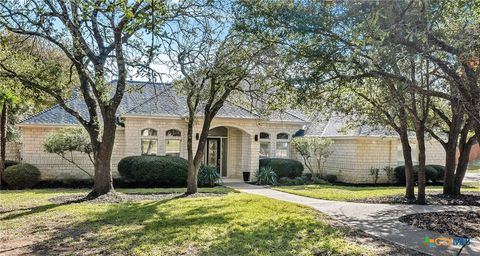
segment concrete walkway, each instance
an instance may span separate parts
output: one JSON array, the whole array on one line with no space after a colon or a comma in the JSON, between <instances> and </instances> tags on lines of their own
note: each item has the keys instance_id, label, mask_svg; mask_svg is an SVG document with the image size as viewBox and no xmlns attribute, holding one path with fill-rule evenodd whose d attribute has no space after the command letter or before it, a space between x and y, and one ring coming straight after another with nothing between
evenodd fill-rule
<instances>
[{"instance_id":1,"label":"concrete walkway","mask_svg":"<svg viewBox=\"0 0 480 256\"><path fill-rule=\"evenodd\" d=\"M362 230L367 233L378 237L413 249L431 255L456 255L462 246L449 246L451 247L439 246L432 248L423 245L424 237L428 236L432 238L443 237L452 237L440 233L422 230L398 221L398 218L404 215L418 213L452 210L479 210L479 207L449 206L394 205L386 204L374 204L333 201L310 198L273 190L267 187L250 185L245 183L244 182L226 182L224 185L242 192L259 195L275 199L299 204L311 207L317 210L328 214L332 217L348 225ZM463 249L461 255L480 255L480 240L474 238L470 244Z\"/></svg>"}]
</instances>

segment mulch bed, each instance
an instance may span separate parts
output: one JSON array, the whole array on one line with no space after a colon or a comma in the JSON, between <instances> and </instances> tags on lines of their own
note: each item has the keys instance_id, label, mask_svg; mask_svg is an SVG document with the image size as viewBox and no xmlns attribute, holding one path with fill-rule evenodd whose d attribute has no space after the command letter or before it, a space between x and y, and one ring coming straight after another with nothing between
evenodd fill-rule
<instances>
[{"instance_id":1,"label":"mulch bed","mask_svg":"<svg viewBox=\"0 0 480 256\"><path fill-rule=\"evenodd\" d=\"M137 202L147 200L154 200L159 201L175 199L180 198L187 198L210 197L215 197L228 195L225 193L199 193L188 195L181 193L130 193L126 194L122 193L111 193L95 198L91 199L84 195L71 195L52 197L49 201L56 204L60 204L83 203L81 202L90 203L122 203Z\"/></svg>"},{"instance_id":2,"label":"mulch bed","mask_svg":"<svg viewBox=\"0 0 480 256\"><path fill-rule=\"evenodd\" d=\"M447 196L442 194L434 193L427 193L426 198L427 204L432 205L453 205L476 206L480 206L480 193L472 192L466 194L451 196ZM372 203L397 204L415 204L415 200L409 200L402 196L392 196L388 197L371 198L359 200L355 200L355 202Z\"/></svg>"},{"instance_id":3,"label":"mulch bed","mask_svg":"<svg viewBox=\"0 0 480 256\"><path fill-rule=\"evenodd\" d=\"M399 218L400 221L419 228L460 237L467 237L471 238L480 236L480 212L476 211L445 211L443 212L436 212L415 214L403 216Z\"/></svg>"}]
</instances>

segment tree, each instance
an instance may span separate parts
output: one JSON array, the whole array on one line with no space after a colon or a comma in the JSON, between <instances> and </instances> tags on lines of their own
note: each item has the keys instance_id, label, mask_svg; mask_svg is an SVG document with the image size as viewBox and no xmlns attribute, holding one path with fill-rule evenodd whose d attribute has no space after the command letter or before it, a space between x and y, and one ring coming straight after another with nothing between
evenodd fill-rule
<instances>
[{"instance_id":1,"label":"tree","mask_svg":"<svg viewBox=\"0 0 480 256\"><path fill-rule=\"evenodd\" d=\"M58 1L26 1L21 3L12 0L0 2L0 26L7 31L37 39L38 47L31 49L4 48L0 64L1 76L15 79L34 91L40 91L50 96L67 112L76 118L79 124L85 128L90 137L95 165L94 186L89 196L93 197L114 192L111 171L111 161L116 129L116 113L125 92L128 66L148 67L155 50L155 44L148 45L146 38L151 38L159 32L164 21L174 16L163 2L157 1ZM64 88L71 88L77 85L87 108L86 114L70 106ZM54 57L66 59L67 70L60 68L47 59L45 55L54 55L58 49L63 55ZM116 79L116 84L112 87L107 79ZM41 68L36 71L30 67L34 63ZM40 69L46 73L39 73Z\"/></svg>"},{"instance_id":2,"label":"tree","mask_svg":"<svg viewBox=\"0 0 480 256\"><path fill-rule=\"evenodd\" d=\"M295 151L299 153L303 159L305 165L312 175L323 177L324 166L327 159L332 154L331 147L333 145L334 141L328 138L310 137L297 137L292 140L292 146L294 147Z\"/></svg>"},{"instance_id":3,"label":"tree","mask_svg":"<svg viewBox=\"0 0 480 256\"><path fill-rule=\"evenodd\" d=\"M275 44L285 56L282 60L288 67L284 78L298 93L298 103L311 107L316 106L321 110L355 117L357 126L368 124L374 127L388 125L399 134L403 149L406 168L406 198L415 198L414 191L413 164L408 133L410 127L404 81L393 79L387 76L381 76L377 73L370 75L363 65L380 66L392 63L395 64L404 52L387 52L381 41L371 40L382 31L369 29L368 19L363 12L356 12L356 3L321 4L313 3L298 3L292 4L284 2L273 3L242 1L239 8L244 18L240 28L244 31L253 35L263 44ZM366 45L362 40L367 40L373 44Z\"/></svg>"},{"instance_id":4,"label":"tree","mask_svg":"<svg viewBox=\"0 0 480 256\"><path fill-rule=\"evenodd\" d=\"M188 108L188 133L187 138L188 160L188 177L187 194L197 193L197 174L204 156L204 151L210 128L211 123L218 112L233 95L243 97L245 93L255 90L265 83L261 78L269 71L261 67L269 61L267 47L256 45L254 41L234 29L237 17L229 4L224 4L220 1L206 1L204 6L198 9L197 17L185 17L169 24L171 28L164 36L164 44L169 60L169 64L179 75L174 84L181 93L185 94ZM194 151L194 127L197 120L201 120L201 130L197 139L199 143Z\"/></svg>"},{"instance_id":5,"label":"tree","mask_svg":"<svg viewBox=\"0 0 480 256\"><path fill-rule=\"evenodd\" d=\"M7 138L7 129L8 121L9 105L17 101L17 99L11 92L5 91L0 93L0 99L2 103L2 108L0 116L0 181L5 169L6 152ZM1 180L0 183L1 186Z\"/></svg>"},{"instance_id":6,"label":"tree","mask_svg":"<svg viewBox=\"0 0 480 256\"><path fill-rule=\"evenodd\" d=\"M74 152L82 153L87 155L93 166L95 166L95 163L92 157L93 149L87 132L83 128L79 127L69 127L67 128L62 128L57 132L48 136L43 143L43 146L46 152L56 154L61 157L68 162L74 165L86 174L93 179L93 175L77 163L74 158Z\"/></svg>"}]
</instances>

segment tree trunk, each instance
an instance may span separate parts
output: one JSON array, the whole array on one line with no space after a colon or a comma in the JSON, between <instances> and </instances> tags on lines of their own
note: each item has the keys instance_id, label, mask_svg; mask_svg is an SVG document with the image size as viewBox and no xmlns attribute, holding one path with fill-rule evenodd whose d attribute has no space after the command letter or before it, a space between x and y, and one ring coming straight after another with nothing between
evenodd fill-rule
<instances>
[{"instance_id":1,"label":"tree trunk","mask_svg":"<svg viewBox=\"0 0 480 256\"><path fill-rule=\"evenodd\" d=\"M415 184L413 172L413 162L411 154L411 147L410 145L407 131L404 131L399 134L402 146L403 155L405 164L406 191L405 196L408 199L415 199L415 195L414 188Z\"/></svg>"},{"instance_id":2,"label":"tree trunk","mask_svg":"<svg viewBox=\"0 0 480 256\"><path fill-rule=\"evenodd\" d=\"M457 145L456 141L449 141L446 147L445 148L445 169L443 189L443 194L446 195L454 195L455 181L456 157L456 153Z\"/></svg>"},{"instance_id":3,"label":"tree trunk","mask_svg":"<svg viewBox=\"0 0 480 256\"><path fill-rule=\"evenodd\" d=\"M455 172L454 188L453 195L460 195L461 193L461 189L465 175L467 170L470 152L472 147L477 141L476 137L472 137L465 143L461 143L460 154L458 161L456 173Z\"/></svg>"},{"instance_id":4,"label":"tree trunk","mask_svg":"<svg viewBox=\"0 0 480 256\"><path fill-rule=\"evenodd\" d=\"M94 198L106 194L110 193L114 193L113 181L111 169L111 158L115 141L116 125L114 121L109 123L105 122L104 132L102 136L102 143L97 142L93 147L94 149L94 171L95 169L94 178L94 186L92 191L88 196Z\"/></svg>"},{"instance_id":5,"label":"tree trunk","mask_svg":"<svg viewBox=\"0 0 480 256\"><path fill-rule=\"evenodd\" d=\"M416 130L416 134L418 146L418 151L419 149L418 156L419 165L418 170L418 189L417 204L426 204L425 192L426 180L426 175L425 170L426 160L425 137L425 133L424 124L422 123L423 124L419 124Z\"/></svg>"},{"instance_id":6,"label":"tree trunk","mask_svg":"<svg viewBox=\"0 0 480 256\"><path fill-rule=\"evenodd\" d=\"M3 179L3 174L5 169L6 149L7 124L8 108L7 100L4 100L0 118L0 189L1 187L1 182Z\"/></svg>"},{"instance_id":7,"label":"tree trunk","mask_svg":"<svg viewBox=\"0 0 480 256\"><path fill-rule=\"evenodd\" d=\"M193 194L197 193L198 187L197 171L194 163L193 146L193 123L194 119L191 115L188 122L187 141L188 163L187 189L187 194Z\"/></svg>"}]
</instances>

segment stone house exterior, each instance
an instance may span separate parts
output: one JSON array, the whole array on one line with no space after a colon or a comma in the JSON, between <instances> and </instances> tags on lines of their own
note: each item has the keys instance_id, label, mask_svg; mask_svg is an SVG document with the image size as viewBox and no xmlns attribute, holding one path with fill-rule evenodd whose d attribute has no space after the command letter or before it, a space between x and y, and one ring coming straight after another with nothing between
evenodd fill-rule
<instances>
[{"instance_id":1,"label":"stone house exterior","mask_svg":"<svg viewBox=\"0 0 480 256\"><path fill-rule=\"evenodd\" d=\"M373 183L372 168L381 169L377 182L384 183L388 181L386 173L382 171L385 166L394 167L402 164L403 159L399 139L387 133L369 131L363 128L341 132L347 122L338 117L324 121L314 118L308 118L296 111L275 112L265 119L245 108L229 102L219 112L212 122L210 134L206 148L205 163L218 167L223 178L240 179L244 171L253 172L257 171L260 157L276 157L302 159L290 145L292 139L298 135L331 138L334 142L331 155L325 164L324 173L337 175L339 181L349 183ZM112 161L113 178L119 178L117 164L123 157L144 154L187 156L186 138L188 113L185 96L179 95L170 85L141 82L129 82L131 89L126 94L119 109L116 141ZM57 105L22 121L17 126L22 130L23 140L22 144L17 146L17 154L10 153L13 156L40 168L43 180L58 180L89 179L87 175L55 154L45 153L42 144L46 137L62 128L79 125L76 120ZM429 141L427 147L427 164L444 164L444 154L442 146L434 141ZM84 168L93 172L93 167L87 156L80 154L74 154L75 161ZM69 102L70 106L87 116L82 98L74 97ZM195 126L194 136L200 133L202 120L199 116ZM413 154L415 160L416 154L414 140L412 140Z\"/></svg>"},{"instance_id":2,"label":"stone house exterior","mask_svg":"<svg viewBox=\"0 0 480 256\"><path fill-rule=\"evenodd\" d=\"M339 181L347 183L375 183L375 178L372 169L379 169L379 173L376 183L387 183L391 182L387 173L384 169L387 167L393 168L404 164L403 155L400 139L394 134L384 131L367 127L361 127L344 131L348 121L340 117L332 117L325 120L321 120L322 118L317 117L310 120L305 132L305 137L317 137L330 138L334 142L331 149L332 153L325 163L324 168L324 173L329 174L336 175ZM426 154L427 164L435 164L444 165L445 157L444 150L440 143L434 140L430 140L426 142ZM411 137L412 157L416 165L418 152L415 138Z\"/></svg>"},{"instance_id":3,"label":"stone house exterior","mask_svg":"<svg viewBox=\"0 0 480 256\"><path fill-rule=\"evenodd\" d=\"M173 155L187 158L187 121L188 111L186 107L186 97L180 95L169 85L138 82L130 82L129 86L133 89L126 93L119 110L118 119L118 126L114 151L112 158L112 167L114 178L119 178L117 167L118 161L127 156L146 154L159 155ZM307 122L302 116L290 112L274 113L267 118L263 118L245 108L228 102L219 112L212 122L211 129L206 148L205 163L216 166L220 169L222 177L238 179L242 177L242 172L255 172L258 168L261 151L265 156L280 157L289 157L293 156L289 145L293 134L304 127ZM87 175L55 154L46 153L42 145L46 137L62 128L79 125L76 120L57 105L22 121L17 125L22 131L23 141L20 152L22 161L35 165L42 171L42 180L58 180L89 179ZM93 173L93 167L87 156L82 154L74 154L74 160L83 168L89 170ZM69 103L71 107L86 115L83 100L79 98L73 98ZM194 137L199 135L202 125L202 118L199 117L194 128ZM194 148L196 148L197 139L194 138Z\"/></svg>"}]
</instances>

